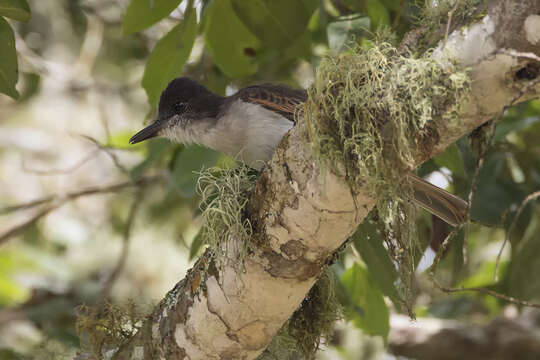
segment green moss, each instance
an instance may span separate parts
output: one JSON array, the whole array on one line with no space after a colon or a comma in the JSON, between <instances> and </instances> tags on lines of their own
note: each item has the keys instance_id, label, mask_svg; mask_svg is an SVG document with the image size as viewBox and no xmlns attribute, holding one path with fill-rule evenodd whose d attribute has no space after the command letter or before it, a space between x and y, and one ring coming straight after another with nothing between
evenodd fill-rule
<instances>
[{"instance_id":1,"label":"green moss","mask_svg":"<svg viewBox=\"0 0 540 360\"><path fill-rule=\"evenodd\" d=\"M440 123L458 121L461 105L469 93L470 81L466 73L455 69L450 64L444 71L428 54L418 58L400 56L397 49L386 43L379 43L367 48L357 47L346 53L327 57L320 64L314 85L308 90L308 99L303 109L304 119L307 124L309 141L320 164L346 177L353 191L360 187L367 188L375 199L380 222L384 226L392 256L399 264L405 298L410 300L414 265L415 251L420 248L415 233L414 216L415 209L409 202L413 192L404 175L422 158L429 155L439 138L438 130Z\"/></svg>"},{"instance_id":2,"label":"green moss","mask_svg":"<svg viewBox=\"0 0 540 360\"><path fill-rule=\"evenodd\" d=\"M252 231L252 226L244 211L255 184L256 174L244 165L240 164L236 167L228 169L211 168L200 173L198 185L198 191L201 197L201 204L202 216L204 221L201 230L204 242L210 246L218 263L222 263L222 261L229 251L233 251L235 260L241 262L248 252ZM230 238L235 238L236 249L227 248L231 243L226 241Z\"/></svg>"},{"instance_id":3,"label":"green moss","mask_svg":"<svg viewBox=\"0 0 540 360\"><path fill-rule=\"evenodd\" d=\"M330 339L333 332L334 322L342 317L342 307L337 298L335 292L335 278L331 268L326 268L303 301L299 309L295 311L290 319L282 328L265 351L258 359L261 360L280 359L278 360L296 358L300 355L306 359L312 359L323 341Z\"/></svg>"}]
</instances>

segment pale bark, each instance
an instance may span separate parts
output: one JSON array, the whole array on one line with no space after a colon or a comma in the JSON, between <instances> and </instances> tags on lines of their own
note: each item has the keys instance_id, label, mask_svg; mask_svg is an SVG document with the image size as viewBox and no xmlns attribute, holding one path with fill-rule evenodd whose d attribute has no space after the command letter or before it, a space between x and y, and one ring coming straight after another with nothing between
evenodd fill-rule
<instances>
[{"instance_id":1,"label":"pale bark","mask_svg":"<svg viewBox=\"0 0 540 360\"><path fill-rule=\"evenodd\" d=\"M300 124L291 131L281 144L259 180L249 206L250 217L254 225L254 251L246 259L243 268L232 265L238 263L233 259L218 273L206 253L166 297L149 318L136 336L117 353L116 359L254 359L262 352L283 324L297 308L315 281L323 266L363 220L375 203L366 190L353 196L346 182L327 170L321 169L314 161L304 136L304 125ZM458 122L444 124L439 130L440 137L431 154L418 154L419 162L428 159L465 134L498 115L508 105L540 95L539 75L540 35L531 32L538 28L539 0L512 1L490 1L488 15L469 27L453 31L439 45L433 56L444 66L446 54L452 56L460 65L472 69L472 94L464 115ZM237 239L228 239L233 244Z\"/></svg>"}]
</instances>

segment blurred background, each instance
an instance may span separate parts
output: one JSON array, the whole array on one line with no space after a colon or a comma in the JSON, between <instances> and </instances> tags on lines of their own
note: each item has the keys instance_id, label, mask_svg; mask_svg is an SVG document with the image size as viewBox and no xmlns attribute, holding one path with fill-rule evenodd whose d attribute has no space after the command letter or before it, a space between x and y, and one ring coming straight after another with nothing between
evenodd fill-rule
<instances>
[{"instance_id":1,"label":"blurred background","mask_svg":"<svg viewBox=\"0 0 540 360\"><path fill-rule=\"evenodd\" d=\"M198 233L201 223L196 191L197 171L212 166L233 167L234 161L218 153L198 146L185 147L157 139L131 147L127 140L153 118L159 94L170 79L184 73L220 94L232 94L240 87L262 81L279 82L302 88L309 86L322 56L343 51L354 42L368 47L376 29L383 25L392 32L395 45L423 14L444 14L448 9L435 12L433 5L402 0L320 0L276 1L259 20L264 1L243 4L233 0L196 1L124 0L60 0L56 1L29 1L31 16L28 22L8 21L14 32L19 69L18 100L0 94L0 359L72 358L81 345L75 326L78 305L107 300L119 303L133 301L143 309L151 309L183 276L202 249ZM427 250L418 260L414 309L418 320L412 322L386 291L384 273L396 270L376 268L359 242L344 254L335 271L339 277L354 267L357 281L365 281L373 297L352 296L362 313L348 312L318 356L322 359L422 358L423 345L442 349L431 337L446 329L458 329L469 346L476 344L473 333L484 334L483 347L503 346L519 338L540 352L540 314L532 307L493 294L505 294L532 303L540 296L540 238L540 218L536 199L540 188L540 102L535 100L507 109L496 127L492 145L484 151L482 130L464 138L419 169L419 174L467 199L480 154L485 162L477 177L470 224L453 238L436 269L436 285L426 271L449 230L423 212L418 219L418 235ZM461 287L481 288L470 292L457 291ZM344 290L356 291L344 280ZM499 251L501 257L494 277Z\"/></svg>"}]
</instances>

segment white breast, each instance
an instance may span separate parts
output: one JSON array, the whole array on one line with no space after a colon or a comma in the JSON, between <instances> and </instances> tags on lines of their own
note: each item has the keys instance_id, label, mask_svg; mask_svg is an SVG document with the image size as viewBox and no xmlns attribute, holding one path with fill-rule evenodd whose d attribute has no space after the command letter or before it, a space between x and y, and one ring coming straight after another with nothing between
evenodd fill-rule
<instances>
[{"instance_id":1,"label":"white breast","mask_svg":"<svg viewBox=\"0 0 540 360\"><path fill-rule=\"evenodd\" d=\"M214 129L207 131L202 140L201 143L209 147L223 152L233 157L237 157L253 168L260 169L271 157L276 147L284 136L293 125L293 122L282 116L261 106L238 100L231 104L228 110L219 120Z\"/></svg>"}]
</instances>

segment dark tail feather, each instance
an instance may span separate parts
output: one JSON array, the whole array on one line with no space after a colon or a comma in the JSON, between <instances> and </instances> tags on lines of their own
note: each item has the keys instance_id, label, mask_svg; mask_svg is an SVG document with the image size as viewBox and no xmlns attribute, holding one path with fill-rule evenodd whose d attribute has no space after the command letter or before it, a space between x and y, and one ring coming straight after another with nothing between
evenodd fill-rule
<instances>
[{"instance_id":1,"label":"dark tail feather","mask_svg":"<svg viewBox=\"0 0 540 360\"><path fill-rule=\"evenodd\" d=\"M408 174L408 179L411 183L414 191L414 196L413 201L431 213L435 215L451 225L457 226L465 222L469 208L468 203L462 199L432 184L413 174Z\"/></svg>"}]
</instances>

